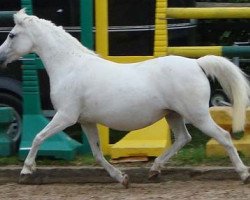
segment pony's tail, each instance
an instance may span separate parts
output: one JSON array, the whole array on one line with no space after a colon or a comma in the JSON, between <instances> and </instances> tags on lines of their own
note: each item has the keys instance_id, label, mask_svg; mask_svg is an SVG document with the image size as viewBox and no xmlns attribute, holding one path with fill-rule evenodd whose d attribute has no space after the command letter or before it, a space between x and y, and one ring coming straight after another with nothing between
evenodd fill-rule
<instances>
[{"instance_id":1,"label":"pony's tail","mask_svg":"<svg viewBox=\"0 0 250 200\"><path fill-rule=\"evenodd\" d=\"M231 101L233 105L233 117L232 115L233 120L232 125L233 133L244 131L245 122L246 116L246 107L248 103L249 99L249 85L245 75L240 69L240 68L235 65L231 62L225 58L217 56L208 55L197 59L198 64L204 71L206 75L217 79L221 85L227 95Z\"/></svg>"}]
</instances>

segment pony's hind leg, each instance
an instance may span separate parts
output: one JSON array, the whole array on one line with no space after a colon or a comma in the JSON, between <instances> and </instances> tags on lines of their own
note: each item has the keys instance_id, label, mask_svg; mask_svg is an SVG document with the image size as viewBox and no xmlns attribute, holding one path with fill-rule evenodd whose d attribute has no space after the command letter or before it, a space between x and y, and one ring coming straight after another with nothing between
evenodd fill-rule
<instances>
[{"instance_id":1,"label":"pony's hind leg","mask_svg":"<svg viewBox=\"0 0 250 200\"><path fill-rule=\"evenodd\" d=\"M81 126L88 139L93 155L98 163L101 164L110 175L111 177L115 179L127 188L128 188L129 182L129 180L128 175L124 174L123 173L108 162L107 161L104 157L100 148L99 138L98 134L98 130L96 126L96 124L82 124Z\"/></svg>"},{"instance_id":2,"label":"pony's hind leg","mask_svg":"<svg viewBox=\"0 0 250 200\"><path fill-rule=\"evenodd\" d=\"M166 118L171 129L173 133L175 138L175 142L173 144L170 149L166 150L163 154L156 158L153 165L150 170L149 174L149 178L151 178L155 177L161 172L161 168L163 168L165 163L174 155L186 144L191 141L191 137L187 130L183 119L182 116L177 113L173 111L166 116Z\"/></svg>"},{"instance_id":3,"label":"pony's hind leg","mask_svg":"<svg viewBox=\"0 0 250 200\"><path fill-rule=\"evenodd\" d=\"M247 168L243 163L239 156L237 151L233 144L230 134L226 131L218 126L212 119L209 113L208 111L208 113L202 116L197 117L196 120L193 116L190 120L190 122L204 133L218 141L221 145L223 145L227 152L228 152L230 159L232 162L234 166L236 171L239 175L240 176L242 181L245 183L249 182L250 176Z\"/></svg>"}]
</instances>

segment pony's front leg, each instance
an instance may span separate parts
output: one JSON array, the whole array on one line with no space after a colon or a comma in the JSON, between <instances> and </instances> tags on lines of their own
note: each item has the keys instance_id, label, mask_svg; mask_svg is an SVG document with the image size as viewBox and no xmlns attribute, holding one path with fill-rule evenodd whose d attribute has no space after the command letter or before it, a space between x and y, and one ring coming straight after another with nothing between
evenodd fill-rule
<instances>
[{"instance_id":1,"label":"pony's front leg","mask_svg":"<svg viewBox=\"0 0 250 200\"><path fill-rule=\"evenodd\" d=\"M59 112L56 113L56 114L48 125L38 134L36 136L33 141L31 148L27 157L25 160L23 168L21 172L21 177L20 182L25 181L25 175L30 175L35 171L36 167L35 162L35 158L37 154L39 147L42 143L44 140L59 132L71 125L72 125L77 121L68 118L66 115Z\"/></svg>"},{"instance_id":2,"label":"pony's front leg","mask_svg":"<svg viewBox=\"0 0 250 200\"><path fill-rule=\"evenodd\" d=\"M82 124L82 128L88 139L93 155L98 163L102 165L110 175L111 177L115 179L127 188L128 188L129 183L129 179L127 174L123 174L120 170L117 169L112 165L105 159L101 150L100 147L98 132L98 130L96 124L91 124L87 123L89 124Z\"/></svg>"}]
</instances>

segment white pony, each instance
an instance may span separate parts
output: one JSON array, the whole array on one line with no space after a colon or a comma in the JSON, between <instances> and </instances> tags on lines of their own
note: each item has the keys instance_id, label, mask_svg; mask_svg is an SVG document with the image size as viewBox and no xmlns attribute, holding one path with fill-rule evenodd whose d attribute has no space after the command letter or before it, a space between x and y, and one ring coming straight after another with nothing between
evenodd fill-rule
<instances>
[{"instance_id":1,"label":"white pony","mask_svg":"<svg viewBox=\"0 0 250 200\"><path fill-rule=\"evenodd\" d=\"M248 100L248 83L241 70L225 58L214 56L207 56L197 59L192 59L176 56L168 56L131 64L120 64L105 60L83 46L60 27L56 26L50 22L27 14L22 10L14 15L15 26L4 43L0 46L0 62L5 65L25 54L33 52L40 56L50 78L51 98L54 107L57 112L49 124L35 137L30 151L25 161L21 174L23 176L32 174L35 170L35 158L40 144L47 138L71 125L79 122L89 141L94 157L108 172L111 176L126 187L130 184L127 176L106 161L99 147L97 123L119 130L133 130L142 128L152 124L163 117L167 120L175 136L175 141L170 149L157 158L150 170L150 177L156 177L164 165L178 150L191 140L183 119L186 119L206 134L214 138L225 147L235 168L244 183L249 181L249 173L247 168L241 160L231 140L230 134L215 124L209 113L210 86L207 76L216 77L221 84L227 94L233 102L233 131L243 131L245 121L245 111Z\"/></svg>"}]
</instances>

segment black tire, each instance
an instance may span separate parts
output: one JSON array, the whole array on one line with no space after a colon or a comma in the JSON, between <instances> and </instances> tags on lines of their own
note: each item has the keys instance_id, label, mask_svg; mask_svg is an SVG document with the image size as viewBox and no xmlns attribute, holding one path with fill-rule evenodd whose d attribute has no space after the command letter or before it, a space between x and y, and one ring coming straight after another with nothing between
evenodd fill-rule
<instances>
[{"instance_id":1,"label":"black tire","mask_svg":"<svg viewBox=\"0 0 250 200\"><path fill-rule=\"evenodd\" d=\"M20 142L21 137L22 125L22 100L19 98L13 95L1 92L0 93L0 107L6 107L4 106L12 107L14 110L14 119L12 123L11 123L7 132L7 133L10 137L12 139L13 145L13 149L12 147L13 152L16 152L18 150Z\"/></svg>"},{"instance_id":2,"label":"black tire","mask_svg":"<svg viewBox=\"0 0 250 200\"><path fill-rule=\"evenodd\" d=\"M228 105L231 103L227 103L230 101L229 100L225 93L221 90L217 90L211 95L210 102L210 106L219 106Z\"/></svg>"}]
</instances>

